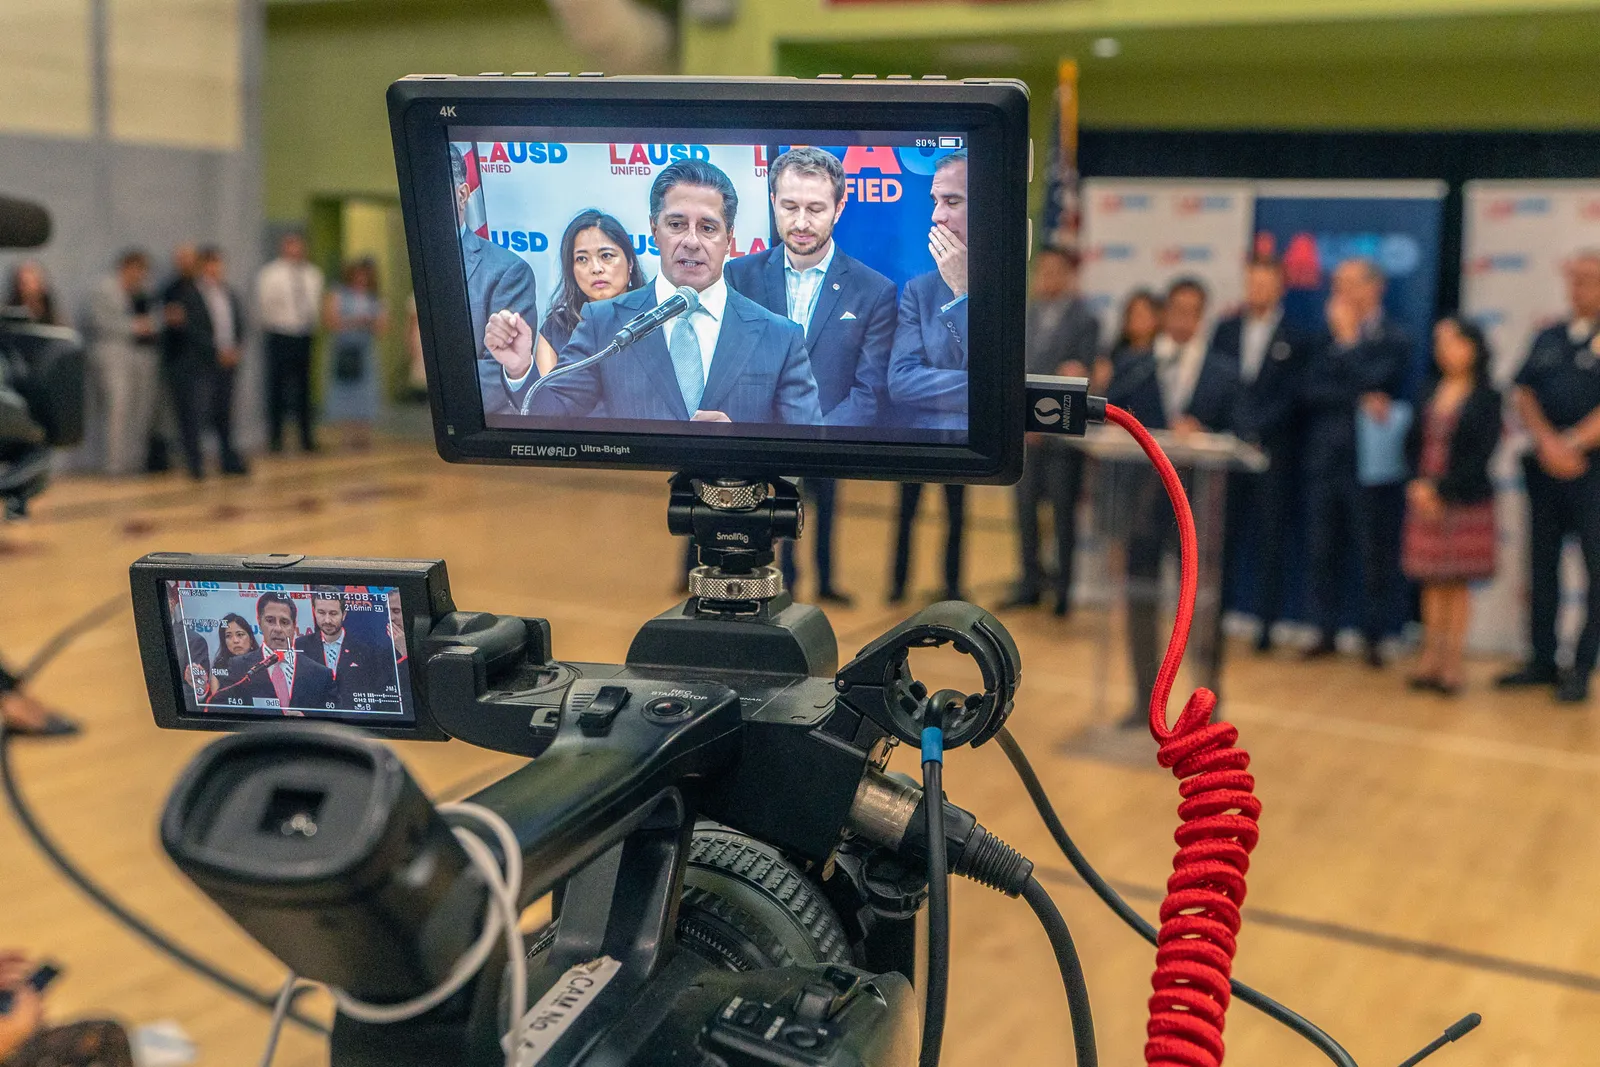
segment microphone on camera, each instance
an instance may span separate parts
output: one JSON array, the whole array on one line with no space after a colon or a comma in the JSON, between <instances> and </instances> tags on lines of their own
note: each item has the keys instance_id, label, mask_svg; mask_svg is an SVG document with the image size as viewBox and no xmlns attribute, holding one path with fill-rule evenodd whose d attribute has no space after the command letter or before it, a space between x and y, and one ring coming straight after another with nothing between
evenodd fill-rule
<instances>
[{"instance_id":1,"label":"microphone on camera","mask_svg":"<svg viewBox=\"0 0 1600 1067\"><path fill-rule=\"evenodd\" d=\"M0 196L0 248L12 249L33 248L45 244L50 238L52 227L50 214L42 205L29 201Z\"/></svg>"},{"instance_id":2,"label":"microphone on camera","mask_svg":"<svg viewBox=\"0 0 1600 1067\"><path fill-rule=\"evenodd\" d=\"M607 345L592 355L570 364L558 366L534 382L525 395L520 406L520 414L529 415L533 400L540 390L554 380L590 367L613 356L677 316L691 312L700 306L699 293L690 286L680 286L673 294L650 309L636 316L621 327Z\"/></svg>"}]
</instances>

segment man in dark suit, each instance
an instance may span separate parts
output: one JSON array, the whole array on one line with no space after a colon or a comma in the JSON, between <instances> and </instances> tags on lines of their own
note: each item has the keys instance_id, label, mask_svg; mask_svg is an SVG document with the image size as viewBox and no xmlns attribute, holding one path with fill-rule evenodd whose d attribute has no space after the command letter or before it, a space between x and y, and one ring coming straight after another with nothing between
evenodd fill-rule
<instances>
[{"instance_id":1,"label":"man in dark suit","mask_svg":"<svg viewBox=\"0 0 1600 1067\"><path fill-rule=\"evenodd\" d=\"M845 208L846 187L843 166L835 156L816 147L800 147L781 154L769 168L769 191L780 244L761 252L728 261L724 273L731 288L802 327L825 426L877 426L888 416L887 367L897 319L896 287L891 280L845 253L832 238L834 228ZM819 601L849 605L851 599L834 588L832 580L832 534L836 492L833 479L807 478L802 487L815 503L815 517L807 525L815 544ZM792 542L784 542L782 557L785 582L792 589L797 579Z\"/></svg>"},{"instance_id":2,"label":"man in dark suit","mask_svg":"<svg viewBox=\"0 0 1600 1067\"><path fill-rule=\"evenodd\" d=\"M1313 583L1314 620L1321 634L1306 656L1313 658L1332 654L1341 613L1348 549L1360 546L1363 582L1361 601L1368 664L1382 667L1380 643L1386 629L1396 621L1394 607L1403 584L1399 573L1400 535L1404 504L1404 484L1363 486L1359 476L1356 445L1358 416L1385 425L1393 413L1392 406L1402 395L1413 342L1383 313L1384 275L1371 260L1351 259L1336 267L1327 313L1330 334L1306 365L1301 393L1305 409L1305 455L1307 491L1308 553Z\"/></svg>"},{"instance_id":3,"label":"man in dark suit","mask_svg":"<svg viewBox=\"0 0 1600 1067\"><path fill-rule=\"evenodd\" d=\"M517 358L509 339L498 349L491 347L485 333L488 322L497 311L514 311L532 332L538 326L537 283L531 267L518 255L477 234L467 224L467 207L473 196L463 155L452 145L451 152L452 179L456 193L456 207L481 394L486 416L512 414L516 411L507 378L527 376L528 370L516 366Z\"/></svg>"},{"instance_id":4,"label":"man in dark suit","mask_svg":"<svg viewBox=\"0 0 1600 1067\"><path fill-rule=\"evenodd\" d=\"M307 711L336 710L336 686L333 674L318 657L300 652L294 646L297 629L296 604L284 593L266 592L257 599L256 612L262 637L262 662L250 668L243 677L215 695L212 703L277 708L285 715L303 716Z\"/></svg>"},{"instance_id":5,"label":"man in dark suit","mask_svg":"<svg viewBox=\"0 0 1600 1067\"><path fill-rule=\"evenodd\" d=\"M1257 474L1239 472L1229 477L1227 526L1229 531L1224 543L1224 590L1231 588L1243 531L1253 531L1256 554L1255 612L1262 624L1256 648L1263 653L1271 648L1271 630L1282 608L1285 534L1297 493L1299 449L1296 420L1301 377L1308 353L1308 341L1283 319L1284 279L1281 264L1273 258L1258 258L1247 269L1245 303L1238 313L1219 321L1213 332L1206 364L1190 412L1207 430L1228 431L1262 449L1271 463L1267 471Z\"/></svg>"},{"instance_id":6,"label":"man in dark suit","mask_svg":"<svg viewBox=\"0 0 1600 1067\"><path fill-rule=\"evenodd\" d=\"M650 191L650 224L660 252L661 271L653 284L609 300L590 302L556 366L568 366L606 347L623 324L687 286L697 292L697 306L635 342L620 354L587 369L554 379L532 397L527 414L588 417L602 404L609 419L811 425L822 424L822 412L801 326L729 288L722 267L732 245L738 196L726 174L708 162L687 159L665 167L657 176ZM525 394L532 384L530 370L506 367L514 396Z\"/></svg>"},{"instance_id":7,"label":"man in dark suit","mask_svg":"<svg viewBox=\"0 0 1600 1067\"><path fill-rule=\"evenodd\" d=\"M1058 566L1055 585L1055 614L1060 618L1069 612L1076 538L1076 511L1083 480L1084 454L1054 435L1029 435L1023 474L1015 490L1021 555L1021 576L1017 589L1003 607L1011 608L1038 605L1044 581L1044 568L1040 558L1039 511L1042 501L1050 501L1054 520ZM1086 377L1099 349L1100 323L1078 291L1078 263L1072 252L1048 246L1034 255L1032 296L1026 317L1026 367L1027 373Z\"/></svg>"},{"instance_id":8,"label":"man in dark suit","mask_svg":"<svg viewBox=\"0 0 1600 1067\"><path fill-rule=\"evenodd\" d=\"M182 276L167 290L165 314L167 325L167 367L181 442L189 472L197 480L204 476L201 433L210 427L219 439L221 470L224 475L242 475L248 472L243 459L235 452L231 438L234 377L241 358L245 325L242 303L226 282L221 250L207 246L196 253L194 277Z\"/></svg>"},{"instance_id":9,"label":"man in dark suit","mask_svg":"<svg viewBox=\"0 0 1600 1067\"><path fill-rule=\"evenodd\" d=\"M938 160L930 192L933 203L928 247L937 269L911 279L903 289L888 376L888 389L896 424L918 429L967 432L968 353L967 152L961 149ZM911 533L922 492L921 484L902 484L890 600L893 604L903 600L909 571ZM964 514L964 485L946 484L947 537L944 567L946 599L961 599L960 581Z\"/></svg>"},{"instance_id":10,"label":"man in dark suit","mask_svg":"<svg viewBox=\"0 0 1600 1067\"><path fill-rule=\"evenodd\" d=\"M308 658L322 662L333 673L336 689L335 703L342 710L358 710L357 704L371 705L385 694L385 686L393 683L393 661L385 662L385 654L351 637L346 628L347 606L341 591L332 587L322 587L313 592L311 604L315 630L296 639L295 648Z\"/></svg>"}]
</instances>

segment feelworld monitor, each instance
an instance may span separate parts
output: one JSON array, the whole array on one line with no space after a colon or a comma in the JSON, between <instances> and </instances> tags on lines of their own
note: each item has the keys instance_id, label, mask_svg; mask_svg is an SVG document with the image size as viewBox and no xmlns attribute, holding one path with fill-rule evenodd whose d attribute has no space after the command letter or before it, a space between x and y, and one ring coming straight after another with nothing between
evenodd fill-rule
<instances>
[{"instance_id":1,"label":"feelworld monitor","mask_svg":"<svg viewBox=\"0 0 1600 1067\"><path fill-rule=\"evenodd\" d=\"M654 468L712 474L820 474L930 480L1001 481L1014 478L1020 463L1023 382L1021 325L1027 248L1026 187L1031 166L1024 92L1016 83L547 78L407 78L390 88L391 115L438 445L449 460Z\"/></svg>"}]
</instances>

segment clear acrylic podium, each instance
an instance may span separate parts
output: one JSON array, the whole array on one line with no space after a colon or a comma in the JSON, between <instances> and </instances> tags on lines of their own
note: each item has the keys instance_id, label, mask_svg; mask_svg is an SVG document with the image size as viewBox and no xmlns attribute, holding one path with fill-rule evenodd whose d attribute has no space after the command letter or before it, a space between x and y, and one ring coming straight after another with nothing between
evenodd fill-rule
<instances>
[{"instance_id":1,"label":"clear acrylic podium","mask_svg":"<svg viewBox=\"0 0 1600 1067\"><path fill-rule=\"evenodd\" d=\"M1126 546L1130 529L1115 530L1118 523L1099 513L1121 508L1120 491L1141 485L1147 489L1157 476L1136 441L1115 426L1093 426L1085 437L1068 440L1095 461L1092 481L1097 530L1115 546L1122 561L1115 569L1110 608L1104 615L1094 690L1095 723L1068 741L1068 749L1076 754L1147 765L1153 745L1144 714L1126 703L1110 702L1112 670L1129 659L1124 642L1117 641L1117 617L1128 619L1129 593ZM1184 662L1188 680L1174 689L1174 701L1179 707L1196 685L1217 689L1223 603L1223 556L1229 476L1233 472L1263 473L1270 465L1267 456L1257 447L1225 434L1178 434L1157 430L1153 435L1178 469L1188 491L1196 526L1199 567L1195 615ZM1164 651L1175 598L1176 582L1162 582L1164 611L1158 647ZM1157 479L1162 521L1172 523L1171 512ZM1171 557L1175 562L1177 539L1173 532Z\"/></svg>"}]
</instances>

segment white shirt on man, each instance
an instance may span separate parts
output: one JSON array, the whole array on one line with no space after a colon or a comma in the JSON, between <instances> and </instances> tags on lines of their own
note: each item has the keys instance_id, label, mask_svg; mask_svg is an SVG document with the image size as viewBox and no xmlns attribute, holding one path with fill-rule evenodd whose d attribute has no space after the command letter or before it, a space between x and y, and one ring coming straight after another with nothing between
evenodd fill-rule
<instances>
[{"instance_id":1,"label":"white shirt on man","mask_svg":"<svg viewBox=\"0 0 1600 1067\"><path fill-rule=\"evenodd\" d=\"M808 268L801 269L794 266L788 248L784 250L784 265L788 312L788 317L808 333L825 277L831 265L836 249L836 243L830 240L825 254L819 262Z\"/></svg>"},{"instance_id":2,"label":"white shirt on man","mask_svg":"<svg viewBox=\"0 0 1600 1067\"><path fill-rule=\"evenodd\" d=\"M1186 413L1195 391L1206 354L1206 343L1199 332L1186 343L1180 344L1165 333L1158 336L1153 345L1165 413L1169 426Z\"/></svg>"},{"instance_id":3,"label":"white shirt on man","mask_svg":"<svg viewBox=\"0 0 1600 1067\"><path fill-rule=\"evenodd\" d=\"M700 306L687 316L699 344L704 380L709 381L712 362L726 307L728 288L725 280L720 274L715 283L699 293ZM668 280L664 274L659 274L654 282L657 304L661 303L676 293L678 287ZM675 328L676 321L669 321L663 328L669 332L668 343L670 348L670 331Z\"/></svg>"},{"instance_id":4,"label":"white shirt on man","mask_svg":"<svg viewBox=\"0 0 1600 1067\"><path fill-rule=\"evenodd\" d=\"M1246 313L1243 320L1241 342L1241 379L1246 384L1254 383L1264 365L1272 339L1283 317L1281 307L1274 309L1265 316L1259 317Z\"/></svg>"},{"instance_id":5,"label":"white shirt on man","mask_svg":"<svg viewBox=\"0 0 1600 1067\"><path fill-rule=\"evenodd\" d=\"M230 293L224 285L201 280L197 285L212 323L214 343L218 351L234 348L238 345L237 326L234 320L233 305Z\"/></svg>"},{"instance_id":6,"label":"white shirt on man","mask_svg":"<svg viewBox=\"0 0 1600 1067\"><path fill-rule=\"evenodd\" d=\"M316 331L325 280L320 269L306 261L292 261L280 257L265 265L257 275L257 294L258 315L263 331L292 336L309 336Z\"/></svg>"}]
</instances>

